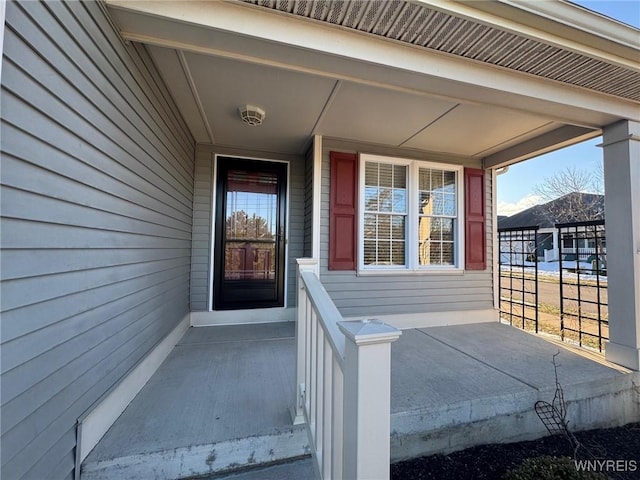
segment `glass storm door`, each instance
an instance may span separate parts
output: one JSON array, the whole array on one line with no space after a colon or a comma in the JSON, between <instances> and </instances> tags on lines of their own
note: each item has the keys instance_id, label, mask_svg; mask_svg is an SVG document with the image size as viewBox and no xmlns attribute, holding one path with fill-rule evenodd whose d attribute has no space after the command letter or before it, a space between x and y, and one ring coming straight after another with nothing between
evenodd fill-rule
<instances>
[{"instance_id":1,"label":"glass storm door","mask_svg":"<svg viewBox=\"0 0 640 480\"><path fill-rule=\"evenodd\" d=\"M218 157L215 239L213 306L217 310L259 308L284 306L285 230L287 164L275 163Z\"/></svg>"}]
</instances>

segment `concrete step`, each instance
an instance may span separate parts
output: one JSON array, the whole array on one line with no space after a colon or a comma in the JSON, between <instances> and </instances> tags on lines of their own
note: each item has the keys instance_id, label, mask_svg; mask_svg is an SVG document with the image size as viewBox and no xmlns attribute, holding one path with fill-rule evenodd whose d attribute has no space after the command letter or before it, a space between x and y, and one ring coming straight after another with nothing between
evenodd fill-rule
<instances>
[{"instance_id":1,"label":"concrete step","mask_svg":"<svg viewBox=\"0 0 640 480\"><path fill-rule=\"evenodd\" d=\"M479 445L491 443L509 443L537 439L549 434L535 410L535 403L539 400L551 402L555 393L555 387L540 389L535 389L471 399L430 408L421 408L391 415L391 461L395 462L426 455L445 454ZM619 426L631 422L640 415L637 387L640 381L640 371L631 374L564 385L563 390L570 430L574 431Z\"/></svg>"},{"instance_id":2,"label":"concrete step","mask_svg":"<svg viewBox=\"0 0 640 480\"><path fill-rule=\"evenodd\" d=\"M214 474L209 476L199 477L196 480L315 480L319 480L316 474L312 458L310 456L289 462L277 464L272 464L262 467L258 467L242 471L238 471L225 474Z\"/></svg>"},{"instance_id":3,"label":"concrete step","mask_svg":"<svg viewBox=\"0 0 640 480\"><path fill-rule=\"evenodd\" d=\"M268 434L224 441L203 445L191 445L174 448L170 450L157 451L92 461L88 458L82 466L81 473L81 480L113 480L117 479L140 480L175 480L223 473L229 475L238 471L263 464L272 464L310 455L307 435L304 424L276 431Z\"/></svg>"}]
</instances>

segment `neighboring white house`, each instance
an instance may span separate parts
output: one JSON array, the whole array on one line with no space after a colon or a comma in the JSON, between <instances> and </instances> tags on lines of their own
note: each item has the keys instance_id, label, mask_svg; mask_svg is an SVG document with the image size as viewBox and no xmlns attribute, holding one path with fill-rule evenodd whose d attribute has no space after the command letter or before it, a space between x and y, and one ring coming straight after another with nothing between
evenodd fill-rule
<instances>
[{"instance_id":1,"label":"neighboring white house","mask_svg":"<svg viewBox=\"0 0 640 480\"><path fill-rule=\"evenodd\" d=\"M537 246L536 257L545 261L557 261L559 257L559 243L562 242L562 250L564 254L588 253L592 254L596 252L596 240L590 236L583 236L568 232L564 232L560 240L559 230L555 225L585 221L604 221L604 195L577 192L568 194L541 205L536 205L508 217L499 217L498 222L498 229L509 229L533 227L537 227ZM606 252L606 240L602 240L600 247ZM579 211L574 207L577 203L580 207ZM580 197L576 201L575 197Z\"/></svg>"},{"instance_id":2,"label":"neighboring white house","mask_svg":"<svg viewBox=\"0 0 640 480\"><path fill-rule=\"evenodd\" d=\"M206 1L200 2L109 0L92 2L3 1L1 100L2 476L9 479L68 479L74 476L78 454L77 422L140 364L157 366L160 350L172 347L189 326L294 320L296 258L318 258L320 279L344 317L373 315L398 325L438 325L444 313L473 321L497 320L495 169L602 135L607 202L608 254L610 334L607 358L631 368L640 369L640 51L638 30L567 2L347 1Z\"/></svg>"}]
</instances>

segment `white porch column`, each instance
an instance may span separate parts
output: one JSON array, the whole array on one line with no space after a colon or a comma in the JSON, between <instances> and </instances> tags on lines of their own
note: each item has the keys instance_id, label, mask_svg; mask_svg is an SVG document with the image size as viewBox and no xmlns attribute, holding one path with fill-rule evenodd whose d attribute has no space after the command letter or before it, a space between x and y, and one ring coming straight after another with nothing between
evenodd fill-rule
<instances>
[{"instance_id":1,"label":"white porch column","mask_svg":"<svg viewBox=\"0 0 640 480\"><path fill-rule=\"evenodd\" d=\"M401 331L376 320L338 322L339 328L345 334L344 397L343 478L357 480L372 479L388 479L390 475L390 397L391 343L399 338Z\"/></svg>"},{"instance_id":2,"label":"white porch column","mask_svg":"<svg viewBox=\"0 0 640 480\"><path fill-rule=\"evenodd\" d=\"M640 370L640 122L621 121L604 129L603 141L604 153L606 235L607 249L609 332L610 339L606 347L606 359L635 370Z\"/></svg>"}]
</instances>

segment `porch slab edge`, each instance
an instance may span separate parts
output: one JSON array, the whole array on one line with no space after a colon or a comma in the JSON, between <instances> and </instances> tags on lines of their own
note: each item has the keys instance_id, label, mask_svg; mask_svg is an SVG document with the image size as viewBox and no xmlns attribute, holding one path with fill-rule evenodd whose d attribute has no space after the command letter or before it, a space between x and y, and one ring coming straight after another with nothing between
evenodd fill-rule
<instances>
[{"instance_id":1,"label":"porch slab edge","mask_svg":"<svg viewBox=\"0 0 640 480\"><path fill-rule=\"evenodd\" d=\"M113 480L125 478L129 480L146 480L153 478L172 480L210 474L228 472L262 464L270 464L311 455L305 426L293 427L289 431L259 436L237 439L210 444L181 447L169 450L139 454L90 463L82 465L81 480Z\"/></svg>"},{"instance_id":2,"label":"porch slab edge","mask_svg":"<svg viewBox=\"0 0 640 480\"><path fill-rule=\"evenodd\" d=\"M552 401L555 389L547 388L538 391L534 389L524 392L467 401L458 404L392 414L391 461L395 462L426 455L445 454L479 445L493 443L509 443L536 439L549 434L535 412L534 405L537 400ZM640 372L636 372L609 378L563 386L570 428L575 431L618 426L633 422L640 421Z\"/></svg>"}]
</instances>

